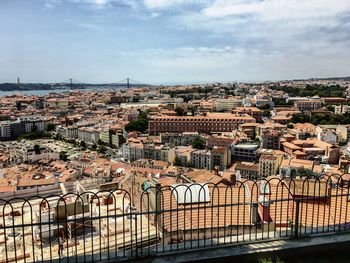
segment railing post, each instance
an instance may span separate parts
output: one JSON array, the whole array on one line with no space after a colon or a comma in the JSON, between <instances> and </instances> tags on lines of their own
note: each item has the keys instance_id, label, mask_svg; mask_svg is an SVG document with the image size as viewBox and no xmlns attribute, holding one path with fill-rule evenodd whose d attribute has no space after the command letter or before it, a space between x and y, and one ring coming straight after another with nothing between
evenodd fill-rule
<instances>
[{"instance_id":1,"label":"railing post","mask_svg":"<svg viewBox=\"0 0 350 263\"><path fill-rule=\"evenodd\" d=\"M135 214L135 254L137 258L138 254L138 220L137 216L139 215ZM140 230L141 232L142 230L142 225Z\"/></svg>"},{"instance_id":2,"label":"railing post","mask_svg":"<svg viewBox=\"0 0 350 263\"><path fill-rule=\"evenodd\" d=\"M299 217L300 205L300 201L298 198L296 201L295 199L296 207L295 213L294 228L294 238L298 238L299 234Z\"/></svg>"}]
</instances>

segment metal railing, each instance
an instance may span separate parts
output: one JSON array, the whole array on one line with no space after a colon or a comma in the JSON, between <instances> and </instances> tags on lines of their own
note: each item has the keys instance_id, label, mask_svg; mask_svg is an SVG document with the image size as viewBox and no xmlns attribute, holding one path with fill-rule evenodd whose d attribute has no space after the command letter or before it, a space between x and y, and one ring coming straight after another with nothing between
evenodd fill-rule
<instances>
[{"instance_id":1,"label":"metal railing","mask_svg":"<svg viewBox=\"0 0 350 263\"><path fill-rule=\"evenodd\" d=\"M75 193L43 197L35 196L28 199L17 198L9 200L0 200L0 262L92 262L106 260L118 260L202 248L249 242L263 242L267 240L298 238L326 233L336 233L348 231L350 227L349 181L343 176L334 175L329 177L296 179L284 179L272 178L268 180L250 181L223 181L217 184L210 183L202 184L179 184L171 186L153 186L144 190L140 188L131 195L128 191L121 189L110 191Z\"/></svg>"}]
</instances>

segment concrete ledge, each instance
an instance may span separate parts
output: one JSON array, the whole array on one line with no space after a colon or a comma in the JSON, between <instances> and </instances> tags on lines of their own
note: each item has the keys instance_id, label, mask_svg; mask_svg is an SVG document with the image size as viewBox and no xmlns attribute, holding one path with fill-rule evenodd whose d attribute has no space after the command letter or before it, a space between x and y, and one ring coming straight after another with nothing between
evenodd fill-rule
<instances>
[{"instance_id":1,"label":"concrete ledge","mask_svg":"<svg viewBox=\"0 0 350 263\"><path fill-rule=\"evenodd\" d=\"M264 253L272 253L279 251L291 250L300 248L300 249L304 248L328 246L332 244L337 244L350 242L350 233L342 233L340 234L327 234L297 239L270 240L239 244L232 244L223 246L211 247L181 251L166 253L168 254L160 254L152 256L138 258L134 258L126 261L138 262L142 263L146 262L159 263L172 262L176 263L185 262L203 261L213 259L220 259L228 257L236 257L240 256Z\"/></svg>"},{"instance_id":2,"label":"concrete ledge","mask_svg":"<svg viewBox=\"0 0 350 263\"><path fill-rule=\"evenodd\" d=\"M318 252L321 248L339 247L342 245L347 244L346 248L348 248L350 243L350 232L343 232L341 233L327 233L293 239L289 237L283 238L273 238L272 234L269 239L257 239L251 242L247 241L238 240L237 243L223 245L222 241L225 240L227 244L229 240L228 238L219 239L210 246L211 242L206 240L187 242L179 244L179 251L171 251L171 245L165 245L160 251L160 243L158 248L160 252L157 253L156 247L143 248L121 251L110 251L110 259L105 251L92 257L92 255L84 255L73 256L69 258L55 259L49 263L82 262L111 262L154 263L162 263L169 262L173 263L209 261L217 262L219 261L226 262L224 258L237 258L237 262L241 262L245 258L260 258L264 255L272 256L276 255L292 253L296 250L300 253L317 248ZM144 255L151 254L151 256L141 256L142 251ZM173 245L173 250L177 249L177 245ZM189 248L192 242L193 248ZM231 242L235 242L234 238ZM322 251L330 251L325 249ZM249 240L248 238L243 240Z\"/></svg>"}]
</instances>

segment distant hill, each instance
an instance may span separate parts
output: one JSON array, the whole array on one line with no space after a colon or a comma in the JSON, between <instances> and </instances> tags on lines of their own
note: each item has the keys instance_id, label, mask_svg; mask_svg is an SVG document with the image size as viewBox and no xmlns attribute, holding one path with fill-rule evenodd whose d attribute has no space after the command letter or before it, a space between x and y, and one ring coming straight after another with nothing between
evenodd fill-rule
<instances>
[{"instance_id":1,"label":"distant hill","mask_svg":"<svg viewBox=\"0 0 350 263\"><path fill-rule=\"evenodd\" d=\"M327 80L334 81L339 80L350 81L350 76L346 77L333 77L321 78L317 78L301 79L296 79L293 81L298 81L313 80Z\"/></svg>"},{"instance_id":2,"label":"distant hill","mask_svg":"<svg viewBox=\"0 0 350 263\"><path fill-rule=\"evenodd\" d=\"M70 86L66 84L58 83L24 83L19 85L16 83L0 83L0 91L19 91L40 90L44 90L65 89L70 89ZM118 84L111 83L113 84L74 84L72 85L72 89L78 89L97 88L95 89L102 88L121 88L126 86L126 84ZM135 87L148 86L150 85L137 84L133 84L130 86Z\"/></svg>"},{"instance_id":3,"label":"distant hill","mask_svg":"<svg viewBox=\"0 0 350 263\"><path fill-rule=\"evenodd\" d=\"M20 91L37 90L46 90L55 89L49 84L20 84L20 85L12 83L4 83L0 84L0 90L3 91Z\"/></svg>"}]
</instances>

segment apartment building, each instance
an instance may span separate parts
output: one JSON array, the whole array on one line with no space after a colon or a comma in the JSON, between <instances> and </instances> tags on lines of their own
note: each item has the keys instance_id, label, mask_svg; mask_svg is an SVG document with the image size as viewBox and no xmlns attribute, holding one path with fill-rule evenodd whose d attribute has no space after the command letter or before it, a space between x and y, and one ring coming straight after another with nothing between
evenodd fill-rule
<instances>
[{"instance_id":1,"label":"apartment building","mask_svg":"<svg viewBox=\"0 0 350 263\"><path fill-rule=\"evenodd\" d=\"M274 176L278 174L280 166L285 155L285 153L281 151L277 150L269 150L261 149L261 154L259 160L259 168L260 166L259 173L259 177L262 178L266 178L270 176Z\"/></svg>"},{"instance_id":2,"label":"apartment building","mask_svg":"<svg viewBox=\"0 0 350 263\"><path fill-rule=\"evenodd\" d=\"M232 146L232 157L233 161L238 161L255 162L257 158L257 149L261 146L257 143L253 142L241 142L243 143L238 143Z\"/></svg>"},{"instance_id":3,"label":"apartment building","mask_svg":"<svg viewBox=\"0 0 350 263\"><path fill-rule=\"evenodd\" d=\"M293 159L284 159L281 164L279 174L281 178L289 178L306 177L310 175L321 175L323 171L323 169L322 165L316 165L314 161L308 160L303 160L297 159L291 158Z\"/></svg>"},{"instance_id":4,"label":"apartment building","mask_svg":"<svg viewBox=\"0 0 350 263\"><path fill-rule=\"evenodd\" d=\"M230 132L235 129L237 129L238 125L244 123L253 123L257 121L253 118L246 115L238 115L227 113L206 113L201 116L154 116L150 118L149 125L149 130L150 134L156 134L168 132L197 132L201 133L224 132Z\"/></svg>"},{"instance_id":5,"label":"apartment building","mask_svg":"<svg viewBox=\"0 0 350 263\"><path fill-rule=\"evenodd\" d=\"M123 158L132 162L133 161L143 158L144 154L144 145L141 143L136 143L130 142L122 145L122 154Z\"/></svg>"},{"instance_id":6,"label":"apartment building","mask_svg":"<svg viewBox=\"0 0 350 263\"><path fill-rule=\"evenodd\" d=\"M61 126L57 126L56 128L56 132L61 136L68 139L74 139L78 138L78 127L76 126L69 126L65 127Z\"/></svg>"},{"instance_id":7,"label":"apartment building","mask_svg":"<svg viewBox=\"0 0 350 263\"><path fill-rule=\"evenodd\" d=\"M256 107L237 107L237 108L232 110L232 113L235 114L243 115L244 114L248 115L254 118L258 123L262 122L262 110L261 110Z\"/></svg>"},{"instance_id":8,"label":"apartment building","mask_svg":"<svg viewBox=\"0 0 350 263\"><path fill-rule=\"evenodd\" d=\"M205 169L210 170L212 169L211 158L211 154L210 150L206 149L207 150L196 150L192 151L190 155L190 159L191 167L197 168L200 169Z\"/></svg>"},{"instance_id":9,"label":"apartment building","mask_svg":"<svg viewBox=\"0 0 350 263\"><path fill-rule=\"evenodd\" d=\"M11 131L11 122L9 121L2 121L0 124L0 134L1 138L11 138L12 134Z\"/></svg>"},{"instance_id":10,"label":"apartment building","mask_svg":"<svg viewBox=\"0 0 350 263\"><path fill-rule=\"evenodd\" d=\"M100 138L100 131L92 127L80 127L82 128L78 128L78 138L83 141L90 144L97 144Z\"/></svg>"},{"instance_id":11,"label":"apartment building","mask_svg":"<svg viewBox=\"0 0 350 263\"><path fill-rule=\"evenodd\" d=\"M322 100L323 104L327 105L340 104L344 104L348 102L348 99L347 98L337 97L326 97L322 98Z\"/></svg>"},{"instance_id":12,"label":"apartment building","mask_svg":"<svg viewBox=\"0 0 350 263\"><path fill-rule=\"evenodd\" d=\"M341 114L350 113L350 106L348 105L334 105L334 108L335 114Z\"/></svg>"},{"instance_id":13,"label":"apartment building","mask_svg":"<svg viewBox=\"0 0 350 263\"><path fill-rule=\"evenodd\" d=\"M259 178L259 165L254 163L248 162L237 162L229 169L232 170L236 173L237 177L238 177L250 180L258 180Z\"/></svg>"},{"instance_id":14,"label":"apartment building","mask_svg":"<svg viewBox=\"0 0 350 263\"><path fill-rule=\"evenodd\" d=\"M42 145L37 144L25 143L20 143L16 144L10 148L10 158L11 162L15 164L26 163L32 163L43 159L48 160L55 160L59 159L59 153L55 152L49 148Z\"/></svg>"},{"instance_id":15,"label":"apartment building","mask_svg":"<svg viewBox=\"0 0 350 263\"><path fill-rule=\"evenodd\" d=\"M215 102L215 110L218 111L230 111L235 108L238 107L242 106L243 101L241 97L230 97L228 98L216 99Z\"/></svg>"},{"instance_id":16,"label":"apartment building","mask_svg":"<svg viewBox=\"0 0 350 263\"><path fill-rule=\"evenodd\" d=\"M48 98L44 103L45 108L54 108L67 109L69 105L69 101L67 99L53 98Z\"/></svg>"},{"instance_id":17,"label":"apartment building","mask_svg":"<svg viewBox=\"0 0 350 263\"><path fill-rule=\"evenodd\" d=\"M175 148L171 147L162 144L146 143L148 144L140 143L129 142L122 145L123 158L128 160L132 162L139 159L145 159L156 160L173 163L175 159Z\"/></svg>"},{"instance_id":18,"label":"apartment building","mask_svg":"<svg viewBox=\"0 0 350 263\"><path fill-rule=\"evenodd\" d=\"M262 148L276 150L280 149L280 147L281 131L269 129L264 131L261 137L261 144Z\"/></svg>"},{"instance_id":19,"label":"apartment building","mask_svg":"<svg viewBox=\"0 0 350 263\"><path fill-rule=\"evenodd\" d=\"M322 107L322 101L320 100L311 99L309 100L299 100L294 102L294 107L295 107L301 111L303 112L306 111L311 111L319 109Z\"/></svg>"},{"instance_id":20,"label":"apartment building","mask_svg":"<svg viewBox=\"0 0 350 263\"><path fill-rule=\"evenodd\" d=\"M171 144L175 146L184 146L191 145L197 136L199 136L199 133L197 132L185 132L181 133L161 133L160 135L160 139L161 143L166 144Z\"/></svg>"},{"instance_id":21,"label":"apartment building","mask_svg":"<svg viewBox=\"0 0 350 263\"><path fill-rule=\"evenodd\" d=\"M282 147L283 151L287 153L291 156L296 159L321 159L322 162L327 162L330 164L338 164L340 156L340 149L338 146L321 141L315 138L304 140L295 140L291 142L283 142Z\"/></svg>"},{"instance_id":22,"label":"apartment building","mask_svg":"<svg viewBox=\"0 0 350 263\"><path fill-rule=\"evenodd\" d=\"M43 117L42 116L30 115L28 116L21 116L20 119L22 125L23 125L25 134L26 133L28 133L36 131L44 131L45 129L45 122Z\"/></svg>"},{"instance_id":23,"label":"apartment building","mask_svg":"<svg viewBox=\"0 0 350 263\"><path fill-rule=\"evenodd\" d=\"M348 142L350 139L350 125L338 125L336 129L336 133L338 134L339 138L339 142Z\"/></svg>"},{"instance_id":24,"label":"apartment building","mask_svg":"<svg viewBox=\"0 0 350 263\"><path fill-rule=\"evenodd\" d=\"M218 168L221 171L226 169L231 163L231 153L229 148L227 147L220 147L214 146L211 150L211 163L212 169Z\"/></svg>"}]
</instances>

